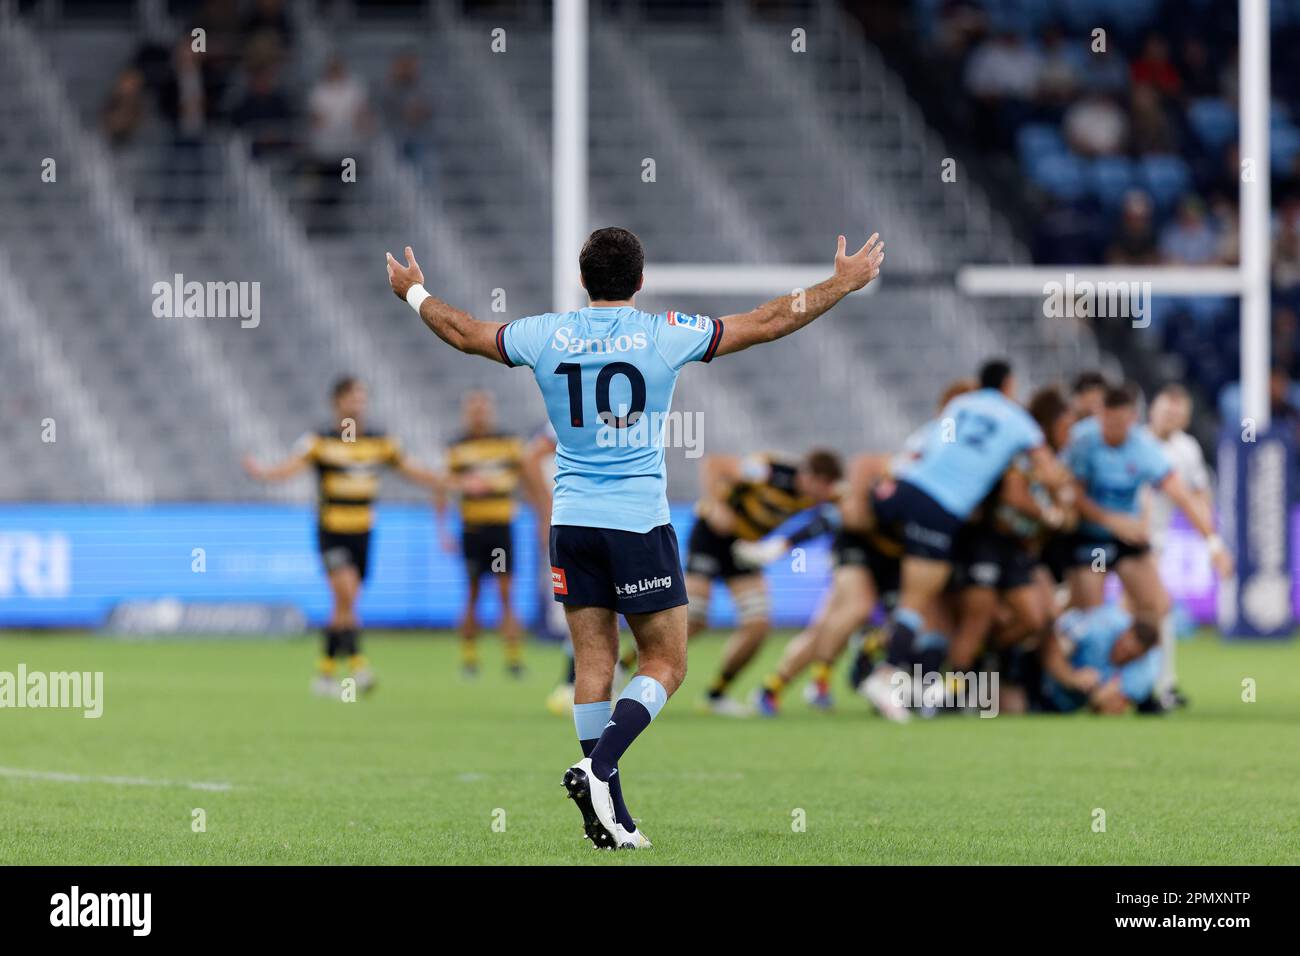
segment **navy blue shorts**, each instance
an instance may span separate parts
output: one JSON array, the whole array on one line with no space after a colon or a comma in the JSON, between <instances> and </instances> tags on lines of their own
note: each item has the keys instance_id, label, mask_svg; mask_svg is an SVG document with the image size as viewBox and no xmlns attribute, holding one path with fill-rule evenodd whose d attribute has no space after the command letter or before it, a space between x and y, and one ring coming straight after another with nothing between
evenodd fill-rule
<instances>
[{"instance_id":1,"label":"navy blue shorts","mask_svg":"<svg viewBox=\"0 0 1300 956\"><path fill-rule=\"evenodd\" d=\"M951 561L956 536L964 521L953 515L922 490L904 480L893 483L883 482L873 490L873 506L875 515L882 531L891 537L902 542L904 555L939 561Z\"/></svg>"},{"instance_id":2,"label":"navy blue shorts","mask_svg":"<svg viewBox=\"0 0 1300 956\"><path fill-rule=\"evenodd\" d=\"M664 524L644 533L569 525L552 526L549 540L554 599L564 604L610 608L622 614L646 614L688 604L677 538L671 524Z\"/></svg>"},{"instance_id":3,"label":"navy blue shorts","mask_svg":"<svg viewBox=\"0 0 1300 956\"><path fill-rule=\"evenodd\" d=\"M1148 544L1132 545L1121 541L1107 534L1080 530L1073 535L1070 542L1070 568L1091 566L1098 556L1104 556L1104 567L1110 568L1129 558L1142 557L1151 550Z\"/></svg>"}]
</instances>

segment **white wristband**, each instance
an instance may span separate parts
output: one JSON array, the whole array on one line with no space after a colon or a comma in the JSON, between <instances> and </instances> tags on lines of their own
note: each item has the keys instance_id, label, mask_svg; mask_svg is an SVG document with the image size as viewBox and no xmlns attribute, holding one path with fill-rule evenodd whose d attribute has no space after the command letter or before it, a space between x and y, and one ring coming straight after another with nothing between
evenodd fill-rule
<instances>
[{"instance_id":1,"label":"white wristband","mask_svg":"<svg viewBox=\"0 0 1300 956\"><path fill-rule=\"evenodd\" d=\"M424 300L430 297L430 295L421 284L416 283L410 287L406 295L406 302L419 314L421 306Z\"/></svg>"}]
</instances>

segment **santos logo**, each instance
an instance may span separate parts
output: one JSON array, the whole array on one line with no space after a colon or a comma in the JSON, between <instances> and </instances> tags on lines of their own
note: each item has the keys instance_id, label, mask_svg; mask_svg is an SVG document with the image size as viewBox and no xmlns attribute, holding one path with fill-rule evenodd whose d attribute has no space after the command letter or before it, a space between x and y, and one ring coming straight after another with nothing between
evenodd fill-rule
<instances>
[{"instance_id":1,"label":"santos logo","mask_svg":"<svg viewBox=\"0 0 1300 956\"><path fill-rule=\"evenodd\" d=\"M575 337L572 328L562 327L555 331L551 345L554 350L575 354L582 353L600 353L623 352L645 349L649 343L646 334L643 330L630 334L624 334L614 337L584 339L580 337Z\"/></svg>"},{"instance_id":2,"label":"santos logo","mask_svg":"<svg viewBox=\"0 0 1300 956\"><path fill-rule=\"evenodd\" d=\"M616 595L624 596L641 594L666 589L672 586L672 577L655 577L621 585L615 584Z\"/></svg>"},{"instance_id":3,"label":"santos logo","mask_svg":"<svg viewBox=\"0 0 1300 956\"><path fill-rule=\"evenodd\" d=\"M56 893L51 898L50 925L56 927L131 927L134 936L149 936L151 929L151 893L81 893L78 886L74 885L69 893Z\"/></svg>"}]
</instances>

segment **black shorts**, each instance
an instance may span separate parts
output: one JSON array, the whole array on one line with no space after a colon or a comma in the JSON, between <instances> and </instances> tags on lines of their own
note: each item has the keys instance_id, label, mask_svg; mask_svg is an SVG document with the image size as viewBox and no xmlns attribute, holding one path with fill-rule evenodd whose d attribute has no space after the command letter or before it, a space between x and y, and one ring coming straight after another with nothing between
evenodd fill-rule
<instances>
[{"instance_id":1,"label":"black shorts","mask_svg":"<svg viewBox=\"0 0 1300 956\"><path fill-rule=\"evenodd\" d=\"M831 547L834 568L849 567L863 567L870 573L881 601L889 606L895 603L900 584L901 563L899 558L886 555L868 536L842 530L836 534Z\"/></svg>"},{"instance_id":2,"label":"black shorts","mask_svg":"<svg viewBox=\"0 0 1300 956\"><path fill-rule=\"evenodd\" d=\"M552 588L556 601L566 604L609 608L624 614L646 614L688 604L677 539L672 524L664 524L644 533L569 525L552 526L550 536Z\"/></svg>"},{"instance_id":3,"label":"black shorts","mask_svg":"<svg viewBox=\"0 0 1300 956\"><path fill-rule=\"evenodd\" d=\"M1105 568L1110 569L1126 559L1145 555L1151 550L1148 544L1134 545L1128 544L1104 533L1077 531L1070 539L1069 568L1090 567L1097 558L1099 550L1104 557Z\"/></svg>"},{"instance_id":4,"label":"black shorts","mask_svg":"<svg viewBox=\"0 0 1300 956\"><path fill-rule=\"evenodd\" d=\"M736 577L761 573L761 567L747 565L736 560L731 547L739 539L732 535L721 535L713 531L705 520L696 518L688 540L687 573L703 575L711 579L727 580Z\"/></svg>"},{"instance_id":5,"label":"black shorts","mask_svg":"<svg viewBox=\"0 0 1300 956\"><path fill-rule=\"evenodd\" d=\"M1044 543L1039 556L1039 563L1047 568L1053 579L1058 583L1064 582L1068 570L1071 564L1072 542L1073 534L1059 532L1050 535Z\"/></svg>"},{"instance_id":6,"label":"black shorts","mask_svg":"<svg viewBox=\"0 0 1300 956\"><path fill-rule=\"evenodd\" d=\"M512 568L512 543L511 526L507 523L486 525L465 525L462 530L462 551L467 575L472 582L489 573L508 573Z\"/></svg>"},{"instance_id":7,"label":"black shorts","mask_svg":"<svg viewBox=\"0 0 1300 956\"><path fill-rule=\"evenodd\" d=\"M962 587L983 587L1007 591L1031 584L1036 560L1020 538L983 526L975 525L966 527L959 535L959 542L956 549L957 565L954 576Z\"/></svg>"},{"instance_id":8,"label":"black shorts","mask_svg":"<svg viewBox=\"0 0 1300 956\"><path fill-rule=\"evenodd\" d=\"M882 482L873 492L874 513L880 525L891 537L901 541L905 555L937 561L952 561L955 539L964 521L946 510L925 492L904 480L891 484Z\"/></svg>"},{"instance_id":9,"label":"black shorts","mask_svg":"<svg viewBox=\"0 0 1300 956\"><path fill-rule=\"evenodd\" d=\"M332 572L342 567L354 566L362 580L366 578L368 570L368 557L371 532L351 533L336 533L318 527L318 549L327 572Z\"/></svg>"}]
</instances>

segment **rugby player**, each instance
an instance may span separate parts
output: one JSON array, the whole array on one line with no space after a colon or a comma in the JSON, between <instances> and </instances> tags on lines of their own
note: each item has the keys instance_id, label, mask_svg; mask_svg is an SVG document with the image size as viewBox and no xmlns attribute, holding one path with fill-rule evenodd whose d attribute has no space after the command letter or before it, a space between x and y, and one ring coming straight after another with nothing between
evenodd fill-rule
<instances>
[{"instance_id":1,"label":"rugby player","mask_svg":"<svg viewBox=\"0 0 1300 956\"><path fill-rule=\"evenodd\" d=\"M940 427L930 432L920 458L892 485L879 488L872 505L880 523L900 529L904 549L899 600L886 628L887 661L872 668L859 689L884 717L901 722L909 719L906 664L913 659L919 636L927 631L924 615L942 594L953 572L955 536L1018 455L1025 454L1039 479L1051 490L1064 485L1069 478L1047 446L1040 428L1023 408L1014 401L1015 378L1007 361L986 361L979 374L980 388L950 401L940 416Z\"/></svg>"},{"instance_id":2,"label":"rugby player","mask_svg":"<svg viewBox=\"0 0 1300 956\"><path fill-rule=\"evenodd\" d=\"M514 517L514 495L523 478L524 445L518 437L498 430L494 400L490 392L475 389L462 397L463 434L450 444L447 455L448 474L435 496L435 508L441 529L447 505L447 489L459 494L461 526L461 549L467 580L467 594L460 627L462 671L466 676L476 676L478 668L477 638L478 632L477 608L483 576L490 575L496 580L501 608L501 632L505 645L507 671L514 677L523 676L521 629L511 605L513 554L511 525Z\"/></svg>"},{"instance_id":3,"label":"rugby player","mask_svg":"<svg viewBox=\"0 0 1300 956\"><path fill-rule=\"evenodd\" d=\"M669 520L662 435L677 376L684 364L738 351L794 333L876 278L883 259L883 245L875 233L852 255L840 235L831 277L799 293L776 298L748 312L718 319L675 312L649 314L634 307L643 282L644 252L636 235L619 227L592 232L579 254L579 272L591 304L577 311L536 315L506 324L479 320L429 295L411 247L406 247L404 264L386 255L391 291L412 306L431 330L455 349L533 371L557 437L557 472L551 519L551 560L555 598L564 604L576 659L574 720L584 757L565 771L562 783L581 812L585 832L596 847L644 847L650 842L637 828L622 798L619 761L680 685L686 673L687 601L676 538ZM625 615L637 644L640 669L611 707L610 688L618 656L618 613Z\"/></svg>"},{"instance_id":4,"label":"rugby player","mask_svg":"<svg viewBox=\"0 0 1300 956\"><path fill-rule=\"evenodd\" d=\"M1099 714L1122 714L1136 706L1145 710L1155 690L1160 667L1161 650L1154 646L1158 638L1149 624L1138 621L1116 604L1105 604L1089 609L1071 609L1062 614L1043 648L1043 696L1046 711L1071 712L1085 707Z\"/></svg>"},{"instance_id":5,"label":"rugby player","mask_svg":"<svg viewBox=\"0 0 1300 956\"><path fill-rule=\"evenodd\" d=\"M797 463L766 454L742 459L720 456L706 457L702 464L703 495L696 506L696 519L687 545L686 584L689 597L688 632L691 637L708 627L712 582L719 579L729 590L739 623L724 648L719 672L709 686L702 706L709 711L727 716L747 716L749 709L726 695L729 686L758 651L769 632L770 597L762 565L789 551L790 547L830 529L828 524L815 520L792 537L765 542L771 550L766 556L748 557L735 549L740 542L758 542L794 516L836 499L843 470L837 454L815 449Z\"/></svg>"},{"instance_id":6,"label":"rugby player","mask_svg":"<svg viewBox=\"0 0 1300 956\"><path fill-rule=\"evenodd\" d=\"M1196 506L1209 523L1212 515L1212 495L1210 473L1200 445L1186 430L1191 421L1192 405L1190 394L1181 384L1170 383L1158 392L1149 409L1149 430L1164 452L1174 472L1187 488ZM1161 669L1158 695L1166 706L1177 706L1186 702L1178 690L1175 661L1176 643L1175 615L1171 612L1162 619L1160 627ZM1168 495L1153 488L1147 498L1151 545L1158 564L1166 545L1175 505Z\"/></svg>"},{"instance_id":7,"label":"rugby player","mask_svg":"<svg viewBox=\"0 0 1300 956\"><path fill-rule=\"evenodd\" d=\"M1170 602L1150 548L1149 530L1141 512L1140 492L1145 486L1160 490L1182 510L1205 540L1216 571L1224 579L1232 574L1233 563L1220 537L1215 533L1211 518L1175 472L1157 441L1146 429L1137 426L1136 388L1129 385L1108 388L1100 415L1075 424L1064 458L1075 477L1080 524L1073 540L1071 577L1072 605L1086 609L1102 605L1105 574L1112 570L1118 575L1135 618L1147 625L1155 635L1170 609Z\"/></svg>"},{"instance_id":8,"label":"rugby player","mask_svg":"<svg viewBox=\"0 0 1300 956\"><path fill-rule=\"evenodd\" d=\"M332 390L333 420L316 431L302 435L289 458L273 466L262 466L250 456L242 460L246 472L256 480L273 482L290 479L312 465L316 468L318 485L318 548L328 577L333 607L323 635L324 650L314 688L322 696L337 696L336 658L345 657L358 691L372 690L375 680L360 649L360 624L355 608L368 572L374 502L383 470L394 467L402 476L431 490L439 487L438 475L409 461L395 438L365 424L368 401L366 385L351 375L338 380Z\"/></svg>"}]
</instances>

